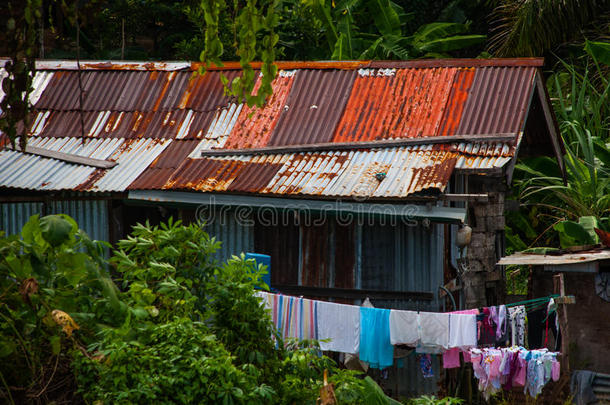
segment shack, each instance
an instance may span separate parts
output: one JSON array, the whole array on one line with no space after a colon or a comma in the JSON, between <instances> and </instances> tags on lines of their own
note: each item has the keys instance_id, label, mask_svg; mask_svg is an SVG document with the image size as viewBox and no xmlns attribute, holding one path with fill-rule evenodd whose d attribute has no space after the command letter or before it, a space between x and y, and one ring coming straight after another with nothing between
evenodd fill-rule
<instances>
[{"instance_id":1,"label":"shack","mask_svg":"<svg viewBox=\"0 0 610 405\"><path fill-rule=\"evenodd\" d=\"M533 297L563 293L574 298L574 302L559 309L566 311L565 326L561 331L564 349L562 349L564 359L568 358L570 370L589 370L597 374L592 383L598 400L610 403L610 360L608 343L610 340L610 249L593 249L593 250L555 255L543 255L516 253L501 259L498 265L516 265L529 266L531 271L528 288L528 296ZM562 287L556 282L560 278L564 291L557 291Z\"/></svg>"},{"instance_id":2,"label":"shack","mask_svg":"<svg viewBox=\"0 0 610 405\"><path fill-rule=\"evenodd\" d=\"M544 154L556 157L563 171L562 146L541 72L542 59L469 59L398 61L278 62L279 73L273 84L273 94L263 108L253 108L224 94L220 75L232 80L240 74L239 65L230 63L199 76L197 63L167 62L38 61L31 102L35 110L30 118L28 146L25 150L13 149L5 136L0 137L0 227L10 234L18 231L31 215L63 212L72 216L91 237L113 242L125 236L136 222L157 222L173 217L188 222L204 219L210 232L224 243L218 260L240 252L253 252L271 255L271 286L287 293L352 301L370 297L375 306L436 311L456 307L477 307L503 302L503 272L496 264L504 252L504 198L518 157ZM471 244L460 251L455 245L457 229L465 223L472 228ZM454 304L438 294L444 285L453 285Z\"/></svg>"}]
</instances>

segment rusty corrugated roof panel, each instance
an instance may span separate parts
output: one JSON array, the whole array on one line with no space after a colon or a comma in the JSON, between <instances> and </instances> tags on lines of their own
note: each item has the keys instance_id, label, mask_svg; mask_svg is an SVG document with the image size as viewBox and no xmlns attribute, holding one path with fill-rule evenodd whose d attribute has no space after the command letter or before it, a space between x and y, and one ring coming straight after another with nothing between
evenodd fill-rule
<instances>
[{"instance_id":1,"label":"rusty corrugated roof panel","mask_svg":"<svg viewBox=\"0 0 610 405\"><path fill-rule=\"evenodd\" d=\"M108 137L123 138L202 138L206 132L214 116L214 113L186 110L175 110L171 111L120 112L114 111L83 111L84 133L88 137L104 138ZM43 110L36 113L30 127L31 136L54 137L81 137L80 113L76 111Z\"/></svg>"},{"instance_id":2,"label":"rusty corrugated roof panel","mask_svg":"<svg viewBox=\"0 0 610 405\"><path fill-rule=\"evenodd\" d=\"M186 190L216 192L237 192L292 196L363 198L400 198L431 190L444 191L455 168L466 169L491 169L504 166L510 159L511 145L489 143L483 146L462 143L453 148L449 145L426 145L353 151L336 151L313 153L299 153L188 159L164 185L162 189ZM381 181L377 177L378 172L386 176Z\"/></svg>"},{"instance_id":3,"label":"rusty corrugated roof panel","mask_svg":"<svg viewBox=\"0 0 610 405\"><path fill-rule=\"evenodd\" d=\"M442 69L361 69L358 73L345 112L333 138L334 142L342 142L434 136L438 129L457 70L452 67Z\"/></svg>"},{"instance_id":4,"label":"rusty corrugated roof panel","mask_svg":"<svg viewBox=\"0 0 610 405\"><path fill-rule=\"evenodd\" d=\"M160 189L169 180L176 170L185 160L188 156L195 148L199 144L199 140L174 140L150 165L134 182L129 185L128 189Z\"/></svg>"},{"instance_id":5,"label":"rusty corrugated roof panel","mask_svg":"<svg viewBox=\"0 0 610 405\"><path fill-rule=\"evenodd\" d=\"M185 189L201 191L235 191L256 192L263 188L275 174L281 166L276 164L248 162L230 159L187 159L176 171L174 176L165 184L164 189Z\"/></svg>"},{"instance_id":6,"label":"rusty corrugated roof panel","mask_svg":"<svg viewBox=\"0 0 610 405\"><path fill-rule=\"evenodd\" d=\"M338 70L317 71L309 70L300 70L296 76L290 93L286 101L287 110L282 111L276 128L268 143L269 146L288 145L293 144L296 138L303 144L331 142L336 127L340 118L344 111L356 75L356 71Z\"/></svg>"},{"instance_id":7,"label":"rusty corrugated roof panel","mask_svg":"<svg viewBox=\"0 0 610 405\"><path fill-rule=\"evenodd\" d=\"M224 90L220 78L221 74L224 74L230 82L239 75L239 71L217 72L211 72L200 75L194 72L188 74L188 80L176 107L179 108L186 108L198 111L213 111L220 107L227 105L230 101L224 94Z\"/></svg>"},{"instance_id":8,"label":"rusty corrugated roof panel","mask_svg":"<svg viewBox=\"0 0 610 405\"><path fill-rule=\"evenodd\" d=\"M272 84L273 88L273 93L263 108L253 107L243 107L234 127L225 144L224 148L242 148L261 147L266 145L269 140L280 117L281 112L290 108L286 105L286 101L291 90L296 71L280 71L278 75L274 80ZM259 77L253 92L257 91L261 81Z\"/></svg>"},{"instance_id":9,"label":"rusty corrugated roof panel","mask_svg":"<svg viewBox=\"0 0 610 405\"><path fill-rule=\"evenodd\" d=\"M475 69L471 68L466 68L458 70L454 79L446 108L445 109L438 133L436 134L440 136L455 135L462 116L465 103L469 95L472 84L475 74Z\"/></svg>"},{"instance_id":10,"label":"rusty corrugated roof panel","mask_svg":"<svg viewBox=\"0 0 610 405\"><path fill-rule=\"evenodd\" d=\"M148 72L136 71L85 71L80 74L83 90L83 111L148 111L167 110L175 108L187 84L190 73L184 72L175 72L153 71ZM78 72L74 71L56 71L46 86L45 90L34 105L37 109L68 110L76 110L80 108L79 95Z\"/></svg>"},{"instance_id":11,"label":"rusty corrugated roof panel","mask_svg":"<svg viewBox=\"0 0 610 405\"><path fill-rule=\"evenodd\" d=\"M461 119L456 132L460 134L477 134L512 133L516 135L523 129L525 116L534 87L535 68L527 67L486 67L476 69L473 83L471 87L471 93L466 101Z\"/></svg>"}]
</instances>

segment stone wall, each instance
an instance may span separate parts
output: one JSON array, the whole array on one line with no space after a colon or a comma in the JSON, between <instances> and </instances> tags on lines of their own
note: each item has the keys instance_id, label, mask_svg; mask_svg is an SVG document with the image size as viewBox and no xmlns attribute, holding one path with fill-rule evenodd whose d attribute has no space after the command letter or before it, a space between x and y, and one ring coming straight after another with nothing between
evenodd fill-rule
<instances>
[{"instance_id":1,"label":"stone wall","mask_svg":"<svg viewBox=\"0 0 610 405\"><path fill-rule=\"evenodd\" d=\"M472 308L498 304L503 302L505 297L503 276L496 263L503 254L504 246L504 229L505 223L504 210L505 194L507 190L504 176L496 176L474 175L469 178L468 192L474 194L488 194L488 199L487 203L473 201L469 202L467 222L472 229L472 237L471 242L467 249L467 270L462 277L464 289L465 308Z\"/></svg>"}]
</instances>

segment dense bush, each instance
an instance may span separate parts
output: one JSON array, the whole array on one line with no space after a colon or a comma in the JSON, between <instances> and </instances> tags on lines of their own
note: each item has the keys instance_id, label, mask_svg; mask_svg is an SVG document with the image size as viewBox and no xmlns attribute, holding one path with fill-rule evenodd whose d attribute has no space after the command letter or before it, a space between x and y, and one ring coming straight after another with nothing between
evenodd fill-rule
<instances>
[{"instance_id":1,"label":"dense bush","mask_svg":"<svg viewBox=\"0 0 610 405\"><path fill-rule=\"evenodd\" d=\"M19 237L0 238L0 355L1 399L10 403L88 402L97 404L202 403L240 404L315 404L323 383L323 372L327 370L340 404L393 404L371 379L363 379L352 372L340 370L332 360L320 354L316 342L283 342L254 291L255 286L265 287L260 280L264 270L237 256L220 266L212 256L220 245L197 225L184 226L178 221L158 226L138 225L127 239L119 242L109 261L118 278L111 280L104 256L107 244L90 241L71 218L63 216L31 217Z\"/></svg>"},{"instance_id":2,"label":"dense bush","mask_svg":"<svg viewBox=\"0 0 610 405\"><path fill-rule=\"evenodd\" d=\"M264 387L258 387L253 375L235 366L231 355L203 324L182 319L176 319L166 323L153 326L140 335L140 341L125 341L119 337L107 337L105 348L96 359L92 359L76 351L77 359L76 363L77 378L83 397L90 402L99 401L109 404L124 403L128 404L147 403L167 404L182 403L217 404L223 403L240 404L245 403L250 404L263 403L265 392Z\"/></svg>"}]
</instances>

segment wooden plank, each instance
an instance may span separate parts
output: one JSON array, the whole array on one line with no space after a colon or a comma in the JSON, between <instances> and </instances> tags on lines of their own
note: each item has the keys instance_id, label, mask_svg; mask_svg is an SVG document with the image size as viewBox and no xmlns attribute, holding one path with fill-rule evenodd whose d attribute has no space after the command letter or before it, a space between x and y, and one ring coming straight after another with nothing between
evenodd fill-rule
<instances>
[{"instance_id":1,"label":"wooden plank","mask_svg":"<svg viewBox=\"0 0 610 405\"><path fill-rule=\"evenodd\" d=\"M56 151L30 146L26 146L25 153L31 154L76 164L85 165L104 169L108 169L112 168L118 164L117 162L92 158ZM20 146L16 145L15 150L21 151ZM9 149L13 148L8 147Z\"/></svg>"},{"instance_id":2,"label":"wooden plank","mask_svg":"<svg viewBox=\"0 0 610 405\"><path fill-rule=\"evenodd\" d=\"M479 142L514 142L516 139L516 134L492 134L488 135L461 135L395 139L363 142L320 143L312 144L275 146L258 148L238 149L217 149L201 150L201 157L210 156L253 155L262 154L275 154L298 153L328 151L351 150L423 145L446 143Z\"/></svg>"},{"instance_id":3,"label":"wooden plank","mask_svg":"<svg viewBox=\"0 0 610 405\"><path fill-rule=\"evenodd\" d=\"M555 154L556 158L562 174L564 182L567 181L565 168L563 158L563 153L565 152L558 125L552 108L549 101L549 97L540 71L537 71L535 77L537 94L541 103L543 112Z\"/></svg>"},{"instance_id":4,"label":"wooden plank","mask_svg":"<svg viewBox=\"0 0 610 405\"><path fill-rule=\"evenodd\" d=\"M488 194L442 194L441 196L443 200L450 201L465 201L463 202L473 201L485 203L488 202L489 198Z\"/></svg>"},{"instance_id":5,"label":"wooden plank","mask_svg":"<svg viewBox=\"0 0 610 405\"><path fill-rule=\"evenodd\" d=\"M570 370L569 359L569 329L568 322L567 305L564 303L558 303L557 313L562 339L561 346L562 360L561 364L564 374L568 374ZM565 297L565 291L564 274L562 273L553 276L554 294L560 294L561 297L555 298L555 302L559 298Z\"/></svg>"}]
</instances>

